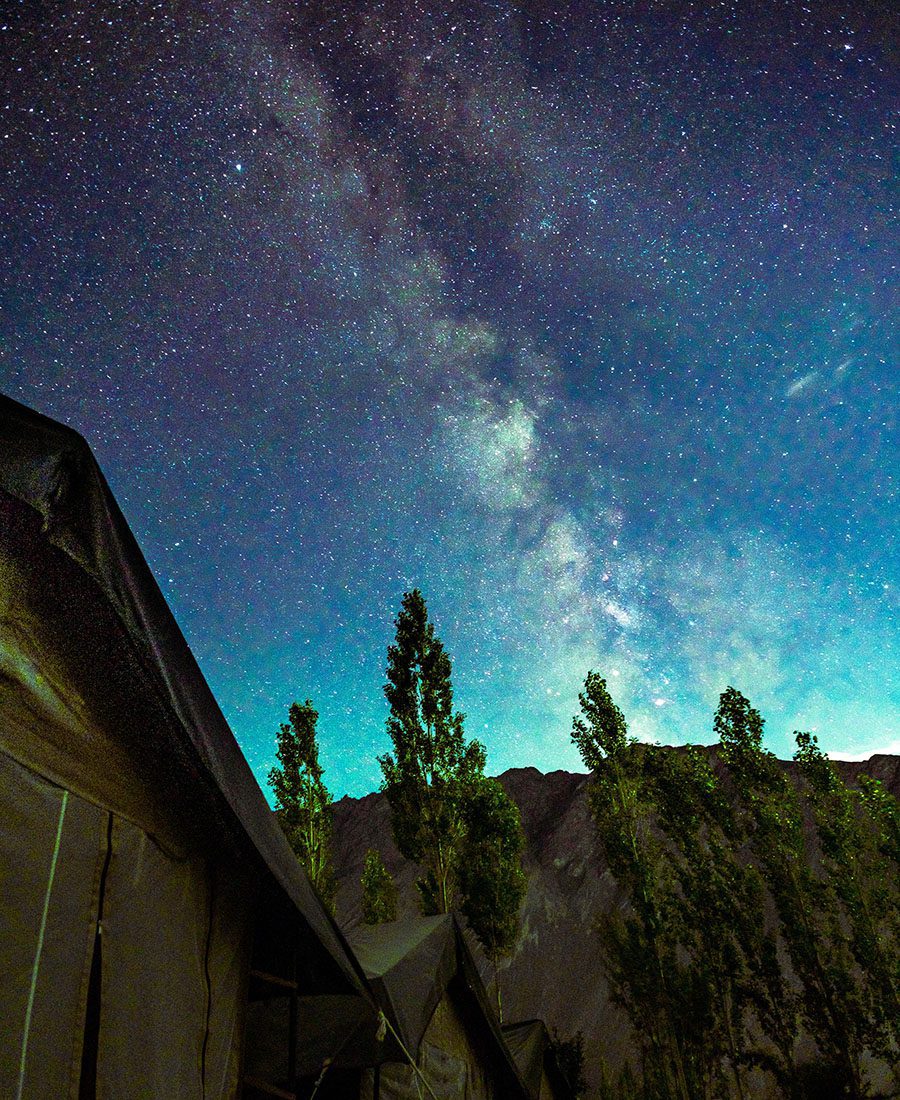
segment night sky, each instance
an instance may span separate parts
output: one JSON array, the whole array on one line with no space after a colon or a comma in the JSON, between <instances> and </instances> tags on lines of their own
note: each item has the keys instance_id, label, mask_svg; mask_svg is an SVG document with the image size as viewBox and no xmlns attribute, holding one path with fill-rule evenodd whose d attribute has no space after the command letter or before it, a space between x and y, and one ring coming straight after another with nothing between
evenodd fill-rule
<instances>
[{"instance_id":1,"label":"night sky","mask_svg":"<svg viewBox=\"0 0 900 1100\"><path fill-rule=\"evenodd\" d=\"M0 389L86 435L255 773L264 781L289 702L311 697L320 712L321 759L336 797L377 787L376 753L385 751L384 657L403 590L420 586L454 665L455 697L494 774L511 766L581 769L568 734L588 669L603 673L637 736L667 743L710 740L717 695L733 683L764 712L770 748L789 756L793 728L815 729L825 750L854 755L898 747L896 508L896 134L900 35L889 3L487 2L373 0L212 4L24 1L5 5L0 43Z\"/></svg>"}]
</instances>

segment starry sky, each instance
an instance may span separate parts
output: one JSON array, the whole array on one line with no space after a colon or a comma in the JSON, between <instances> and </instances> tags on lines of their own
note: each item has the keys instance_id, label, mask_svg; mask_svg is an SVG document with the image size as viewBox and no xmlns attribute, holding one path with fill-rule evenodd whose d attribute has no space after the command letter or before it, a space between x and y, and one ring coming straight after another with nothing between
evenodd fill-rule
<instances>
[{"instance_id":1,"label":"starry sky","mask_svg":"<svg viewBox=\"0 0 900 1100\"><path fill-rule=\"evenodd\" d=\"M568 733L586 671L602 671L637 737L669 743L710 740L718 693L733 683L766 715L769 747L789 756L793 728L815 729L825 750L851 756L898 747L896 497L896 135L900 30L885 2L621 0L261 0L203 4L148 0L27 0L2 6L0 53L0 389L79 430L88 438L197 658L259 779L274 762L274 734L291 701L311 697L320 712L321 759L333 793L361 795L379 784L376 754L385 751L384 657L403 590L420 586L453 662L456 699L494 774L512 766L581 769Z\"/></svg>"}]
</instances>

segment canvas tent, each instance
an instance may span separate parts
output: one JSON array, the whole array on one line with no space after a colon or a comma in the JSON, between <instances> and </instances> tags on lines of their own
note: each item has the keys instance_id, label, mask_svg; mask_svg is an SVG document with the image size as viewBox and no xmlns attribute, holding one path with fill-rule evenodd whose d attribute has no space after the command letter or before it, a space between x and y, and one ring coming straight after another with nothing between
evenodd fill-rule
<instances>
[{"instance_id":1,"label":"canvas tent","mask_svg":"<svg viewBox=\"0 0 900 1100\"><path fill-rule=\"evenodd\" d=\"M362 1034L372 1035L376 1011L361 973L338 928L324 910L281 833L86 443L76 433L0 395L0 1095L17 1099L169 1097L204 1100L238 1095L247 1020L258 1006L280 998L295 1038L278 1037L284 1064L257 1063L258 1088L293 1089L298 1049L311 1069L341 1050L348 1059ZM314 1010L316 996L330 999L330 1026L304 1037L304 1009Z\"/></svg>"},{"instance_id":2,"label":"canvas tent","mask_svg":"<svg viewBox=\"0 0 900 1100\"><path fill-rule=\"evenodd\" d=\"M542 1020L530 1020L502 1025L503 1036L528 1090L531 1100L562 1100L571 1093L554 1056L546 1026Z\"/></svg>"},{"instance_id":3,"label":"canvas tent","mask_svg":"<svg viewBox=\"0 0 900 1100\"><path fill-rule=\"evenodd\" d=\"M386 1062L362 1076L360 1095L363 1100L416 1100L420 1097L436 1097L440 1100L528 1100L528 1094L511 1057L456 917L448 914L430 917L408 918L376 926L360 926L347 935L390 1024L391 1030L415 1064Z\"/></svg>"}]
</instances>

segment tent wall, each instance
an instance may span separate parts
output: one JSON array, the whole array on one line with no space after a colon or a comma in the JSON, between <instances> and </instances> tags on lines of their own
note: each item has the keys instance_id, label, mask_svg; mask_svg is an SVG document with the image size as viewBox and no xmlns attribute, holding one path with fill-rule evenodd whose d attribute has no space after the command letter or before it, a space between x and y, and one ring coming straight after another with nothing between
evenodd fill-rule
<instances>
[{"instance_id":1,"label":"tent wall","mask_svg":"<svg viewBox=\"0 0 900 1100\"><path fill-rule=\"evenodd\" d=\"M253 915L247 900L256 895L253 883L222 863L217 870L212 893L212 919L206 965L211 993L209 1008L205 1060L206 1098L239 1096L241 1063L246 1021L247 985L253 934Z\"/></svg>"},{"instance_id":2,"label":"tent wall","mask_svg":"<svg viewBox=\"0 0 900 1100\"><path fill-rule=\"evenodd\" d=\"M377 1019L362 974L289 848L84 439L0 395L0 755L4 771L0 778L0 1097L108 1097L113 1100L162 1095L209 1099L237 1094L253 935L261 917L279 916L279 935L271 937L270 954L295 957L299 945L304 990L346 995L371 1032Z\"/></svg>"},{"instance_id":3,"label":"tent wall","mask_svg":"<svg viewBox=\"0 0 900 1100\"><path fill-rule=\"evenodd\" d=\"M422 1039L417 1064L439 1100L499 1100L501 1093L489 1069L490 1060L481 1049L474 1032L474 1022L470 1012L448 991L440 1001ZM417 1086L415 1071L408 1065L386 1062L381 1068L379 1100L418 1100L423 1094L421 1085ZM374 1100L374 1071L364 1073L360 1094L361 1100Z\"/></svg>"},{"instance_id":4,"label":"tent wall","mask_svg":"<svg viewBox=\"0 0 900 1100\"><path fill-rule=\"evenodd\" d=\"M425 1072L430 1078L429 1067L433 1067L435 1073L440 1071L446 1091L453 1081L454 1066L462 1064L466 1066L466 1100L492 1100L499 1095L496 1082L490 1072L491 1060L476 1036L473 1014L452 994L455 987L452 985L438 1006L423 1039L422 1063ZM462 1095L458 1092L445 1091L446 1097Z\"/></svg>"},{"instance_id":5,"label":"tent wall","mask_svg":"<svg viewBox=\"0 0 900 1100\"><path fill-rule=\"evenodd\" d=\"M204 865L195 860L170 858L140 828L122 819L115 819L112 838L112 857L105 889L102 928L102 984L97 1073L97 1096L111 1098L130 1095L162 1096L169 1094L192 1100L202 1097L202 1058L206 1027L205 949L209 925L209 885Z\"/></svg>"},{"instance_id":6,"label":"tent wall","mask_svg":"<svg viewBox=\"0 0 900 1100\"><path fill-rule=\"evenodd\" d=\"M103 859L107 814L40 778L0 752L0 928L0 1096L33 1100L78 1095L86 999L95 935L98 882Z\"/></svg>"},{"instance_id":7,"label":"tent wall","mask_svg":"<svg viewBox=\"0 0 900 1100\"><path fill-rule=\"evenodd\" d=\"M541 1076L541 1084L539 1096L541 1100L557 1100L560 1095L551 1082L546 1070L544 1069Z\"/></svg>"},{"instance_id":8,"label":"tent wall","mask_svg":"<svg viewBox=\"0 0 900 1100\"><path fill-rule=\"evenodd\" d=\"M0 831L0 881L3 885L0 933L0 1095L15 1098L78 1097L84 1067L98 1097L119 1100L135 1097L176 1095L187 1100L236 1096L246 973L249 957L249 915L246 902L238 903L236 883L220 881L199 858L171 857L138 827L51 783L0 752L0 819L13 826ZM89 1008L90 976L96 950L101 951L96 1007ZM98 1027L88 1024L93 1010Z\"/></svg>"},{"instance_id":9,"label":"tent wall","mask_svg":"<svg viewBox=\"0 0 900 1100\"><path fill-rule=\"evenodd\" d=\"M236 1095L251 933L249 912L256 893L249 870L216 850L200 786L161 731L172 727L165 701L149 689L140 659L117 621L68 559L42 541L34 515L7 505L0 509L0 802L2 865L0 1033L0 1096L77 1096L87 1029L86 1071L91 1091L112 1099L156 1095L211 1097ZM88 989L95 950L99 952L98 986L89 1002ZM102 936L96 936L102 910Z\"/></svg>"}]
</instances>

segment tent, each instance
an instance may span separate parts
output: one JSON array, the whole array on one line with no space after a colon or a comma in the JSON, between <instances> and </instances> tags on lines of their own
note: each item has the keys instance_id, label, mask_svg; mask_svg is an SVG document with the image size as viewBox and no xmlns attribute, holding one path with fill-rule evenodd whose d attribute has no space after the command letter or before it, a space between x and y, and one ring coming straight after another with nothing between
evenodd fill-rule
<instances>
[{"instance_id":1,"label":"tent","mask_svg":"<svg viewBox=\"0 0 900 1100\"><path fill-rule=\"evenodd\" d=\"M396 1056L384 1050L381 1064L362 1075L360 1100L418 1100L421 1096L448 1100L529 1100L529 1096L505 1042L457 918L451 914L430 917L408 918L375 926L359 926L347 935L383 1009L390 1030L407 1059L405 1063L385 1060Z\"/></svg>"},{"instance_id":2,"label":"tent","mask_svg":"<svg viewBox=\"0 0 900 1100\"><path fill-rule=\"evenodd\" d=\"M0 395L0 1096L16 1098L199 1098L292 1094L299 1073L298 1050L310 1071L341 1050L346 1058L373 1028L377 1012L357 963L296 862L85 441L76 433ZM273 999L286 1005L286 1030L275 1042L280 1062L255 1061L256 1081L241 1081L253 1053L247 1022ZM319 998L332 1004L328 1029L303 1029Z\"/></svg>"},{"instance_id":3,"label":"tent","mask_svg":"<svg viewBox=\"0 0 900 1100\"><path fill-rule=\"evenodd\" d=\"M531 1100L564 1100L571 1092L554 1056L546 1026L542 1020L530 1020L502 1025L503 1036L528 1090Z\"/></svg>"}]
</instances>

